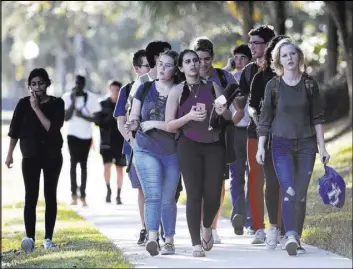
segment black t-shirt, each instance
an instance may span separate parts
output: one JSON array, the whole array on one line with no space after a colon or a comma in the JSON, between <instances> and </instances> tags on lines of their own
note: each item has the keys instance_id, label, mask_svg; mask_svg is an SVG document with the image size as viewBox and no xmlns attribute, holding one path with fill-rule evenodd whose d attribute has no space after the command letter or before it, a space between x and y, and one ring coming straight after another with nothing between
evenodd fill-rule
<instances>
[{"instance_id":1,"label":"black t-shirt","mask_svg":"<svg viewBox=\"0 0 353 269\"><path fill-rule=\"evenodd\" d=\"M102 110L96 114L96 123L100 128L100 133L101 137L100 146L101 149L110 149L122 151L122 147L124 142L124 139L117 127L117 122L113 115L116 104L117 103L113 103L110 97L108 97L100 102Z\"/></svg>"},{"instance_id":2,"label":"black t-shirt","mask_svg":"<svg viewBox=\"0 0 353 269\"><path fill-rule=\"evenodd\" d=\"M41 110L50 122L50 128L47 132L42 124L30 104L30 97L25 97L19 100L14 112L8 135L12 138L20 140L20 148L23 157L55 157L61 154L61 150L63 143L61 132L61 127L63 126L65 113L63 99L52 96L50 96L49 101L39 105Z\"/></svg>"},{"instance_id":3,"label":"black t-shirt","mask_svg":"<svg viewBox=\"0 0 353 269\"><path fill-rule=\"evenodd\" d=\"M254 77L257 72L258 72L259 68L256 62L251 62L244 68L241 74L239 86L241 91L244 95L249 96L250 92L252 91L251 89L251 85ZM252 118L250 116L250 120L247 128L247 132L248 138L257 138L256 130L256 126Z\"/></svg>"}]
</instances>

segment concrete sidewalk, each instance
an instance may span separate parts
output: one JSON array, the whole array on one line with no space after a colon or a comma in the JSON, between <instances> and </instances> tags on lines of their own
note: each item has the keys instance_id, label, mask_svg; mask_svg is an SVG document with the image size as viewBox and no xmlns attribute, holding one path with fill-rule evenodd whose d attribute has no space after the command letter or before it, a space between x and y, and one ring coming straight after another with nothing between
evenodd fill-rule
<instances>
[{"instance_id":1,"label":"concrete sidewalk","mask_svg":"<svg viewBox=\"0 0 353 269\"><path fill-rule=\"evenodd\" d=\"M185 206L179 205L175 239L176 255L151 257L144 249L136 244L141 227L137 203L137 191L133 189L127 176L125 178L122 194L123 205L116 206L114 190L112 197L113 204L105 204L105 197L106 189L103 177L103 167L101 157L98 151L92 150L89 155L88 166L87 197L88 207L73 206L72 208L98 229L103 234L112 240L114 244L122 250L124 254L136 268L209 268L213 267L222 268L352 268L352 260L338 256L311 246L303 245L308 253L294 257L289 257L286 252L278 248L273 251L267 250L265 245L255 246L250 245L250 236L235 236L230 223L227 219L220 219L218 231L223 243L215 246L210 252L206 252L206 258L192 258L192 248L186 221ZM15 153L15 169L11 171L7 178L2 178L3 183L7 182L7 189L3 191L2 202L5 203L22 199L24 194L22 179L20 174L21 158L18 148ZM58 187L58 198L61 202L70 203L69 157L65 144L63 151L64 161ZM7 150L8 140L2 139L3 147ZM41 181L40 197L43 197L43 181ZM112 189L116 190L116 180L112 180ZM3 161L5 154L4 149L2 153ZM114 171L111 178L115 177ZM77 179L81 178L78 173Z\"/></svg>"},{"instance_id":2,"label":"concrete sidewalk","mask_svg":"<svg viewBox=\"0 0 353 269\"><path fill-rule=\"evenodd\" d=\"M82 216L95 225L101 232L112 240L116 246L120 248L133 264L137 268L210 268L214 267L223 268L352 268L352 260L341 257L308 245L302 245L308 253L293 257L289 257L286 251L280 250L280 247L273 251L266 249L265 245L254 246L249 243L251 236L238 236L234 235L233 230L229 221L225 219L220 219L218 231L223 243L215 246L210 252L206 252L206 258L196 258L192 257L192 249L186 221L185 206L178 206L178 214L175 240L176 248L176 255L151 257L145 250L145 248L136 244L140 230L139 217L136 200L137 198L136 194L126 183L123 194L123 205L119 206L115 204L106 205L101 199L88 199L89 204L89 208L76 207L76 211Z\"/></svg>"}]
</instances>

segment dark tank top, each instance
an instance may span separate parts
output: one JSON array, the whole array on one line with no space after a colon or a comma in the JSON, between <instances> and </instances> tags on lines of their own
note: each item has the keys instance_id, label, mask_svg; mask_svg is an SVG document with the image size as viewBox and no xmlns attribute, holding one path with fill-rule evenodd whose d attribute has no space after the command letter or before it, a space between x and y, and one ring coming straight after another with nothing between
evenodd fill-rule
<instances>
[{"instance_id":1,"label":"dark tank top","mask_svg":"<svg viewBox=\"0 0 353 269\"><path fill-rule=\"evenodd\" d=\"M180 105L178 109L177 117L180 118L189 113L192 107L192 106L196 106L196 103L204 103L206 107L207 112L207 116L205 120L201 122L197 121L190 121L181 128L181 133L188 138L194 141L204 143L213 143L219 141L219 131L215 130L208 130L210 117L213 108L213 104L215 97L215 95L212 81L201 81L200 88L195 85L193 90L196 94L197 91L197 96L195 97L194 93L188 89L188 96L184 101L182 96L181 100ZM184 90L183 95L186 90L184 85Z\"/></svg>"}]
</instances>

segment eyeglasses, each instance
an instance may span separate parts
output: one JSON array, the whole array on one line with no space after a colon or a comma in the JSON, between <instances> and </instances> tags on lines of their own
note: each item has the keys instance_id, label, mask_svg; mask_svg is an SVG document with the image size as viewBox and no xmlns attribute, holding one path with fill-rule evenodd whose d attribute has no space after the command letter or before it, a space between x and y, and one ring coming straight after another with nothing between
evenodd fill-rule
<instances>
[{"instance_id":1,"label":"eyeglasses","mask_svg":"<svg viewBox=\"0 0 353 269\"><path fill-rule=\"evenodd\" d=\"M256 46L261 44L265 44L267 42L261 41L249 41L248 44L249 48L251 45L256 45Z\"/></svg>"},{"instance_id":2,"label":"eyeglasses","mask_svg":"<svg viewBox=\"0 0 353 269\"><path fill-rule=\"evenodd\" d=\"M149 68L150 67L149 64L145 64L147 65L137 65L140 67L144 67Z\"/></svg>"}]
</instances>

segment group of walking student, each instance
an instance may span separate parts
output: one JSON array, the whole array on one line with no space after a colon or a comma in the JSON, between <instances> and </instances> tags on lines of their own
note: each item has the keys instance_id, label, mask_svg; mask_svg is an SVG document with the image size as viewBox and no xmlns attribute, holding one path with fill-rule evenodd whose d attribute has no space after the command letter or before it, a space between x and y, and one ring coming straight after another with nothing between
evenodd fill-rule
<instances>
[{"instance_id":1,"label":"group of walking student","mask_svg":"<svg viewBox=\"0 0 353 269\"><path fill-rule=\"evenodd\" d=\"M10 127L9 135L11 139L6 164L10 168L13 162L13 152L19 138L22 155L22 169L25 186L24 216L26 236L22 241L22 249L27 252L34 250L36 215L40 173L44 172L44 193L46 203L44 249L56 247L52 240L57 211L57 184L63 161L61 153L63 142L61 131L64 121L68 121L68 142L71 166L70 172L72 204L77 204L77 192L79 188L81 204L86 207L87 158L92 140L92 123L99 125L101 137L100 151L104 165L104 177L107 188L106 202L111 202L110 173L112 163L115 163L118 178L116 202L122 204L120 195L124 168L126 166L132 187L138 191L138 205L141 223L140 235L137 244L144 246L151 256L175 254L177 245L177 209L176 205L184 184L186 195L186 216L194 257L204 257L206 252L212 249L214 244L222 244L217 231L217 224L225 193L225 180L229 179L232 205L231 224L236 235L251 234L251 244L263 244L270 249L275 249L278 245L291 256L306 252L301 245L301 238L306 212L307 192L317 152L322 163L327 164L330 157L325 147L323 126L324 116L318 85L314 79L306 73L303 53L296 43L286 36L276 34L271 26L261 25L249 31L249 42L232 48L232 56L223 69L213 67L214 45L207 37L197 37L189 48L177 53L166 41L153 41L133 55L132 63L137 79L123 86L118 80L108 82L109 96L99 102L90 92L84 90L85 78L77 75L75 89L65 94L62 98L47 95L47 89L51 83L47 72L41 68L32 70L28 78L30 96L20 99L16 107ZM81 187L76 184L76 163L81 165ZM266 205L270 225L265 232L264 215Z\"/></svg>"}]
</instances>

